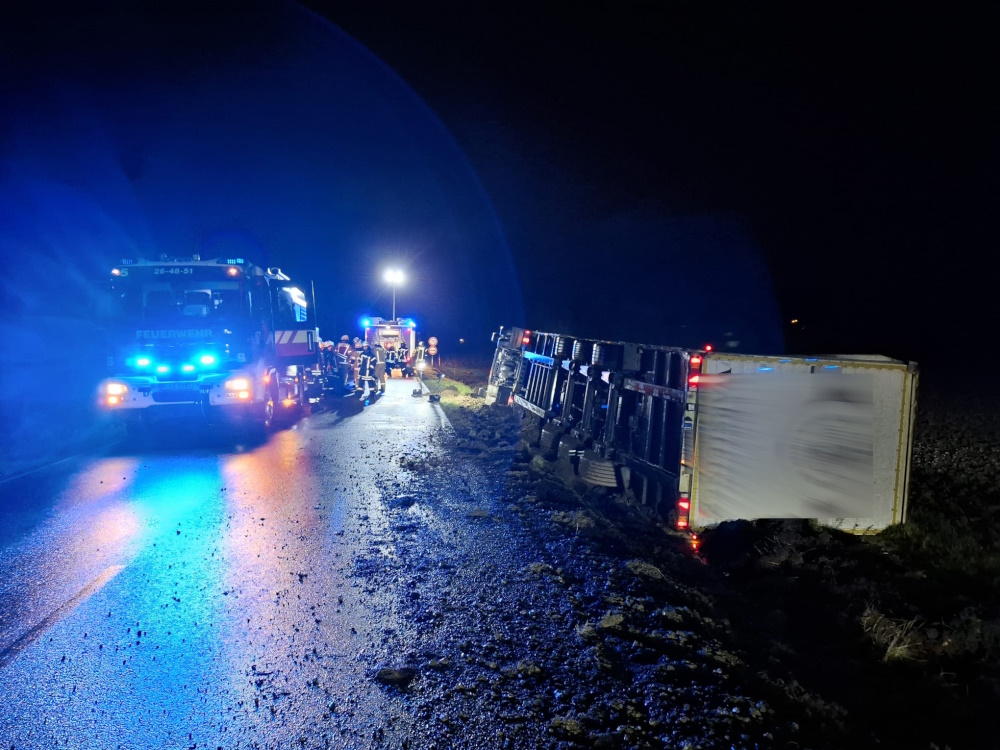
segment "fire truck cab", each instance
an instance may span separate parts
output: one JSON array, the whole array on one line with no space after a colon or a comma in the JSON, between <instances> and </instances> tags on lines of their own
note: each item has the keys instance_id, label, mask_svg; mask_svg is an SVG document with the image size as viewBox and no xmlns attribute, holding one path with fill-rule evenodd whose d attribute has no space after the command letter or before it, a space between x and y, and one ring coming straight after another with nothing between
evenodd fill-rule
<instances>
[{"instance_id":1,"label":"fire truck cab","mask_svg":"<svg viewBox=\"0 0 1000 750\"><path fill-rule=\"evenodd\" d=\"M160 256L157 261L125 258L111 270L106 324L108 377L99 384L99 405L125 423L131 434L144 434L160 423L195 420L215 425L243 425L266 431L279 416L294 414L307 403L321 373L319 365L319 334L313 312L302 291L280 269L259 267L241 258L202 258L196 254L185 257Z\"/></svg>"}]
</instances>

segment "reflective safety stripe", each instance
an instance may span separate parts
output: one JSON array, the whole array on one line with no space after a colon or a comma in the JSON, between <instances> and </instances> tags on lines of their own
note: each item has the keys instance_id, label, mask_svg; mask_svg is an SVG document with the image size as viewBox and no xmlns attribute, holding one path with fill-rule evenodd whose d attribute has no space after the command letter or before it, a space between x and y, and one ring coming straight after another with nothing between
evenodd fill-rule
<instances>
[{"instance_id":1,"label":"reflective safety stripe","mask_svg":"<svg viewBox=\"0 0 1000 750\"><path fill-rule=\"evenodd\" d=\"M309 347L309 330L278 330L274 333L277 352L279 356L285 356L306 355L310 354Z\"/></svg>"}]
</instances>

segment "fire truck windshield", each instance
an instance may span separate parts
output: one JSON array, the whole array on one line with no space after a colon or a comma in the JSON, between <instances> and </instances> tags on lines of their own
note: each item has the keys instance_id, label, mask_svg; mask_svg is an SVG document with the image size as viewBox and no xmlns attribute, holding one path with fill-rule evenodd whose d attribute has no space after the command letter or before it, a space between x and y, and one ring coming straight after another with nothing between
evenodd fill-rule
<instances>
[{"instance_id":1,"label":"fire truck windshield","mask_svg":"<svg viewBox=\"0 0 1000 750\"><path fill-rule=\"evenodd\" d=\"M241 279L223 278L216 268L188 267L189 273L174 275L159 272L161 267L131 269L128 278L115 280L113 291L119 315L136 322L167 324L192 323L199 321L226 322L245 317L249 314L248 298Z\"/></svg>"}]
</instances>

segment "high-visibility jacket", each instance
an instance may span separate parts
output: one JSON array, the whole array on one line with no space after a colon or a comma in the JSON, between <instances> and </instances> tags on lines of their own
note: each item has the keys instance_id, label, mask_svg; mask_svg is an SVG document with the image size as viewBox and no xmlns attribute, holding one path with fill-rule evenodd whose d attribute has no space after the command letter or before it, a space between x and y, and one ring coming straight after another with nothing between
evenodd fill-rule
<instances>
[{"instance_id":1,"label":"high-visibility jacket","mask_svg":"<svg viewBox=\"0 0 1000 750\"><path fill-rule=\"evenodd\" d=\"M375 358L374 353L366 349L361 352L359 363L359 376L362 381L374 381L375 377Z\"/></svg>"},{"instance_id":2,"label":"high-visibility jacket","mask_svg":"<svg viewBox=\"0 0 1000 750\"><path fill-rule=\"evenodd\" d=\"M418 361L423 361L425 358L426 350L423 345L417 345L415 352L415 359Z\"/></svg>"}]
</instances>

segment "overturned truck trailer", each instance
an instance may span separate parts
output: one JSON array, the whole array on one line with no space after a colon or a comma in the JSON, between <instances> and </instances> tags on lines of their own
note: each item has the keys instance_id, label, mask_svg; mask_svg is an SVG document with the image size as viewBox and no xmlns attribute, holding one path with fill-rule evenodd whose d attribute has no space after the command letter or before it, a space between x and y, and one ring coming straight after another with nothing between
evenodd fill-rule
<instances>
[{"instance_id":1,"label":"overturned truck trailer","mask_svg":"<svg viewBox=\"0 0 1000 750\"><path fill-rule=\"evenodd\" d=\"M513 328L499 334L486 400L509 404L540 424L539 448L551 457L570 461L585 482L628 490L680 529L698 529L731 519L808 518L854 533L873 533L905 520L918 378L917 365L878 356L779 357L747 355L589 339Z\"/></svg>"}]
</instances>

